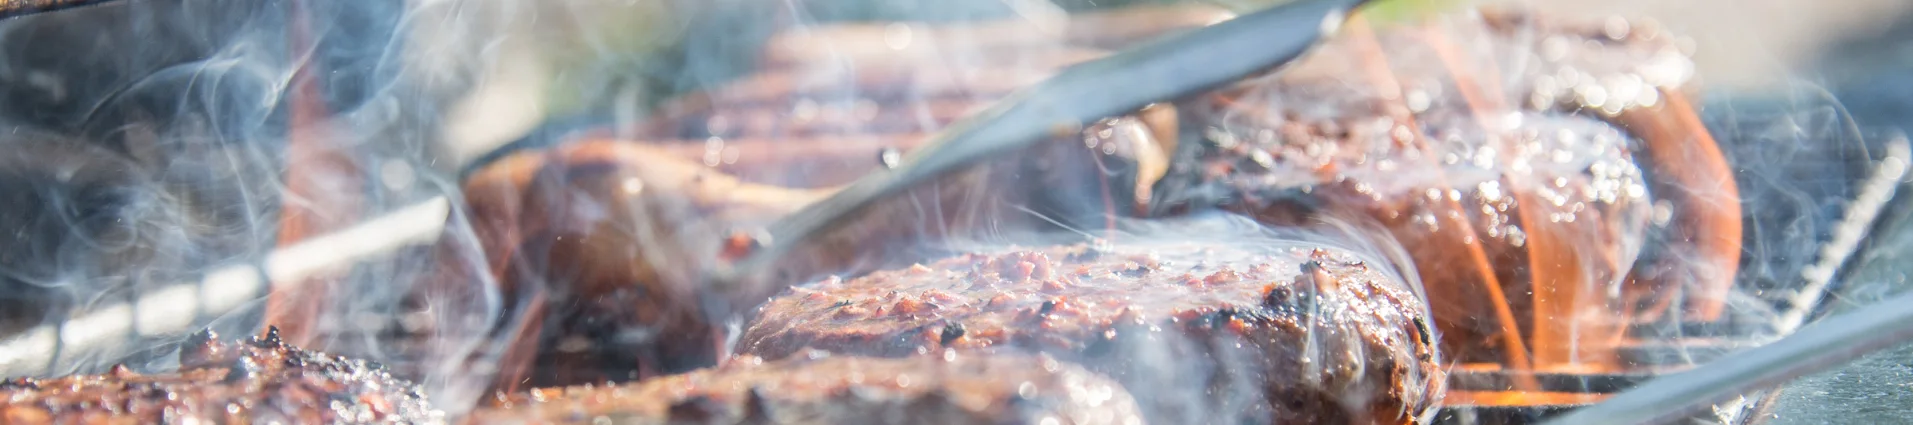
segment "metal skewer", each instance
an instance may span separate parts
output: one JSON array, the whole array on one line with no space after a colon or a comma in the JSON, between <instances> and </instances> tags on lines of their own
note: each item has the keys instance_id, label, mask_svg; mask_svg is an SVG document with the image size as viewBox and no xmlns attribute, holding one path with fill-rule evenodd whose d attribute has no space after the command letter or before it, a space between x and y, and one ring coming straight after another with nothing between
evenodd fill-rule
<instances>
[{"instance_id":1,"label":"metal skewer","mask_svg":"<svg viewBox=\"0 0 1913 425\"><path fill-rule=\"evenodd\" d=\"M705 312L721 318L733 312L726 300L738 293L757 293L768 286L790 283L767 281L780 260L796 249L833 230L860 221L861 212L876 202L989 160L1014 154L1058 132L1079 129L1085 123L1139 109L1149 104L1204 92L1260 72L1276 69L1311 50L1323 36L1336 30L1350 10L1365 4L1367 0L1299 0L1248 14L1204 28L1154 42L1098 60L1070 67L1040 84L1014 94L983 111L951 125L894 168L868 174L832 196L788 215L768 228L771 242L734 263L719 265L707 275Z\"/></svg>"},{"instance_id":2,"label":"metal skewer","mask_svg":"<svg viewBox=\"0 0 1913 425\"><path fill-rule=\"evenodd\" d=\"M256 261L219 267L207 273L201 280L167 285L148 291L135 299L94 308L88 313L53 324L37 326L14 335L0 336L0 377L33 376L56 376L70 373L72 359L104 354L111 356L123 355L129 341L174 339L207 325L209 320L247 308L270 291L283 291L314 274L344 268L406 247L433 243L443 229L452 205L446 197L435 197L343 230L270 252Z\"/></svg>"},{"instance_id":3,"label":"metal skewer","mask_svg":"<svg viewBox=\"0 0 1913 425\"><path fill-rule=\"evenodd\" d=\"M112 2L118 0L0 0L0 19L5 19L70 9L80 7Z\"/></svg>"}]
</instances>

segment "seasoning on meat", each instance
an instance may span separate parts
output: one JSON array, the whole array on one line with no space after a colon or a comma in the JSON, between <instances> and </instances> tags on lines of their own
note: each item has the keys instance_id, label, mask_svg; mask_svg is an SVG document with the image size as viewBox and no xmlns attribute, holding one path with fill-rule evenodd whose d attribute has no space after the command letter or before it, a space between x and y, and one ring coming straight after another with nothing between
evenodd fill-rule
<instances>
[{"instance_id":1,"label":"seasoning on meat","mask_svg":"<svg viewBox=\"0 0 1913 425\"><path fill-rule=\"evenodd\" d=\"M1619 359L1608 342L1619 337L1625 290L1663 299L1683 288L1707 290L1731 281L1740 231L1736 201L1708 198L1731 192L1731 177L1706 173L1711 143L1664 126L1633 125L1639 114L1662 116L1682 111L1669 105L1691 72L1691 63L1665 33L1606 34L1516 14L1487 13L1485 18L1462 18L1338 37L1280 75L1245 82L1215 95L1177 105L1205 137L1188 149L1158 197L1158 213L1218 206L1282 226L1328 218L1382 223L1408 249L1428 293L1445 350L1458 361L1496 362L1520 368L1574 364L1618 367ZM1678 253L1691 278L1663 272L1668 265L1636 263L1657 233L1669 233L1665 250ZM1652 221L1656 201L1672 201L1672 231ZM1732 246L1731 253L1718 253L1715 246Z\"/></svg>"},{"instance_id":2,"label":"seasoning on meat","mask_svg":"<svg viewBox=\"0 0 1913 425\"><path fill-rule=\"evenodd\" d=\"M793 288L762 306L738 343L740 353L776 358L809 349L870 356L933 356L943 352L1044 352L1111 375L1139 396L1153 423L1414 423L1438 396L1443 384L1438 358L1419 322L1426 319L1426 306L1385 264L1374 262L1344 248L1257 236L1260 226L1226 215L1220 228L1193 225L1196 220L1171 220L1181 241L1137 240L974 252L903 269L882 271L849 280L832 279Z\"/></svg>"},{"instance_id":3,"label":"seasoning on meat","mask_svg":"<svg viewBox=\"0 0 1913 425\"><path fill-rule=\"evenodd\" d=\"M485 424L896 424L1077 424L1138 425L1144 423L1130 394L1115 382L1075 365L1045 356L990 356L951 352L900 359L831 356L820 352L805 352L776 362L743 355L715 368L616 386L582 386L539 390L499 399L494 406L479 410L467 421Z\"/></svg>"},{"instance_id":4,"label":"seasoning on meat","mask_svg":"<svg viewBox=\"0 0 1913 425\"><path fill-rule=\"evenodd\" d=\"M262 336L238 343L222 343L208 330L195 335L181 348L179 372L141 375L119 365L106 374L43 379L27 378L0 381L0 424L111 424L272 423L322 424L417 424L444 423L443 413L434 409L415 384L389 375L380 365L298 349L279 340L276 328Z\"/></svg>"}]
</instances>

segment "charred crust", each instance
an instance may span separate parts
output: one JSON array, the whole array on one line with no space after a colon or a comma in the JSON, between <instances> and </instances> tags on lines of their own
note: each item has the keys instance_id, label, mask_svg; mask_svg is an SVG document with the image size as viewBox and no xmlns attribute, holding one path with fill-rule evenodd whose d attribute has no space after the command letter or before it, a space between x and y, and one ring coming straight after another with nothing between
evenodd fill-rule
<instances>
[{"instance_id":1,"label":"charred crust","mask_svg":"<svg viewBox=\"0 0 1913 425\"><path fill-rule=\"evenodd\" d=\"M939 344L947 345L964 336L966 332L964 325L959 322L950 322L943 327L940 333Z\"/></svg>"},{"instance_id":2,"label":"charred crust","mask_svg":"<svg viewBox=\"0 0 1913 425\"><path fill-rule=\"evenodd\" d=\"M105 417L116 423L246 422L289 421L299 423L442 423L442 413L432 408L419 386L386 373L375 363L307 351L285 344L269 334L247 341L218 342L212 333L203 331L188 338L181 350L182 367L176 372L143 376L122 365L100 374L36 380L24 379L0 384L0 407L33 404L73 418Z\"/></svg>"},{"instance_id":3,"label":"charred crust","mask_svg":"<svg viewBox=\"0 0 1913 425\"><path fill-rule=\"evenodd\" d=\"M30 390L39 388L38 383L34 380L27 378L13 378L15 379L0 380L0 389L26 389Z\"/></svg>"},{"instance_id":4,"label":"charred crust","mask_svg":"<svg viewBox=\"0 0 1913 425\"><path fill-rule=\"evenodd\" d=\"M1427 346L1432 346L1432 332L1429 326L1423 318L1419 317L1415 317L1411 320L1414 326L1415 336L1420 345Z\"/></svg>"},{"instance_id":5,"label":"charred crust","mask_svg":"<svg viewBox=\"0 0 1913 425\"><path fill-rule=\"evenodd\" d=\"M1264 308L1269 311L1272 316L1281 317L1293 317L1303 315L1314 310L1315 296L1315 291L1305 289L1299 293L1290 285L1277 285L1269 290L1264 297ZM1298 282L1307 278L1298 278Z\"/></svg>"},{"instance_id":6,"label":"charred crust","mask_svg":"<svg viewBox=\"0 0 1913 425\"><path fill-rule=\"evenodd\" d=\"M902 356L939 352L981 357L1007 350L1049 353L1133 384L1148 385L1134 370L1161 340L1188 338L1195 344L1172 353L1176 356L1211 356L1214 369L1193 372L1271 379L1314 379L1361 386L1335 389L1358 392L1368 406L1347 406L1305 397L1295 409L1275 403L1299 385L1271 382L1261 395L1272 400L1227 401L1225 409L1242 410L1241 420L1253 422L1272 414L1278 417L1337 417L1323 409L1362 409L1399 403L1418 412L1423 406L1422 393L1398 389L1419 387L1440 375L1387 375L1395 365L1416 362L1416 354L1435 352L1418 342L1433 335L1412 335L1416 312L1400 302L1409 298L1384 273L1352 266L1351 255L1335 247L1317 251L1305 246L1276 251L1201 244L1122 246L1106 251L1082 244L961 254L911 269L881 272L820 287L817 292L785 295L776 313L752 321L759 338L746 337L744 353L770 357L786 356L783 347L814 346L857 355ZM845 329L832 328L845 316L821 309L839 298L921 297L936 292L972 306L932 320L897 321ZM1046 254L1060 275L1083 282L1050 292L1048 282L994 273L1032 257L1031 251ZM1313 331L1328 338L1321 370L1298 368L1292 356L1276 355ZM991 411L1016 410L1017 403L1049 403L1047 391L1033 393L1003 392ZM1223 362L1220 355L1232 355L1242 349L1244 363ZM1175 289L1173 294L1150 295L1159 285ZM1148 272L1141 279L1122 276L1134 272ZM1172 286L1193 278L1198 284ZM1367 352L1383 344L1386 352ZM838 395L838 402L859 401Z\"/></svg>"},{"instance_id":7,"label":"charred crust","mask_svg":"<svg viewBox=\"0 0 1913 425\"><path fill-rule=\"evenodd\" d=\"M1264 297L1264 306L1272 315L1289 317L1303 315L1316 310L1317 299L1321 294L1322 284L1327 283L1318 281L1318 278L1326 275L1326 269L1318 260L1307 260L1299 265L1299 274L1292 285L1278 285L1268 291Z\"/></svg>"},{"instance_id":8,"label":"charred crust","mask_svg":"<svg viewBox=\"0 0 1913 425\"><path fill-rule=\"evenodd\" d=\"M181 346L178 357L178 361L182 367L190 368L206 366L215 363L215 359L221 355L216 333L210 329L203 329L188 336Z\"/></svg>"},{"instance_id":9,"label":"charred crust","mask_svg":"<svg viewBox=\"0 0 1913 425\"><path fill-rule=\"evenodd\" d=\"M1258 323L1263 323L1269 320L1269 316L1254 309L1243 309L1232 307L1222 307L1197 317L1192 324L1212 330L1222 330L1229 329L1236 322L1251 326Z\"/></svg>"},{"instance_id":10,"label":"charred crust","mask_svg":"<svg viewBox=\"0 0 1913 425\"><path fill-rule=\"evenodd\" d=\"M281 337L279 329L275 326L269 326L263 337L257 337L253 338L252 342L254 346L262 348L281 348L286 345Z\"/></svg>"},{"instance_id":11,"label":"charred crust","mask_svg":"<svg viewBox=\"0 0 1913 425\"><path fill-rule=\"evenodd\" d=\"M1224 307L1200 316L1195 323L1199 326L1209 328L1212 330L1220 330L1224 328L1233 320L1237 319L1238 313L1236 309Z\"/></svg>"}]
</instances>

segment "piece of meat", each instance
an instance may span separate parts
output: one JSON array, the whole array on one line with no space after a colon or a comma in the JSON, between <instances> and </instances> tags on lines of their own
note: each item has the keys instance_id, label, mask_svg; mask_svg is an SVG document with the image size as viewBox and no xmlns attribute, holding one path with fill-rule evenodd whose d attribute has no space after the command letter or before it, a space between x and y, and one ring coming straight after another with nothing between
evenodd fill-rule
<instances>
[{"instance_id":1,"label":"piece of meat","mask_svg":"<svg viewBox=\"0 0 1913 425\"><path fill-rule=\"evenodd\" d=\"M755 249L767 224L836 190L791 188L749 182L661 153L661 146L604 140L578 142L502 162L467 183L475 228L506 299L515 309L506 315L524 320L508 333L538 341L512 348L538 352L513 354L498 385L502 389L636 379L709 365L716 360L715 330L706 320L699 295L702 273ZM853 272L919 258L914 250L930 241L1050 225L1040 216L1088 216L1044 205L1079 205L1100 212L1106 196L1139 197L1148 192L1110 193L1099 190L1106 171L1122 164L1154 164L1131 168L1162 174L1167 161L1133 117L1107 121L1085 131L1082 139L1063 138L1037 146L1029 154L942 179L942 184L898 195L874 206L873 219L847 225L793 254L779 269L794 281L825 273ZM727 301L752 306L782 288L751 288L726 296ZM442 258L454 268L469 260L466 254L448 249ZM437 287L455 287L470 278L451 272Z\"/></svg>"},{"instance_id":2,"label":"piece of meat","mask_svg":"<svg viewBox=\"0 0 1913 425\"><path fill-rule=\"evenodd\" d=\"M1150 237L1050 247L983 250L901 269L881 271L852 279L832 279L792 288L761 307L739 340L738 353L776 358L811 348L849 354L906 357L946 352L1044 352L1112 376L1138 395L1153 423L1415 423L1440 395L1443 374L1428 327L1425 303L1386 264L1331 245L1268 236L1260 226L1234 215L1154 224L1177 236L1172 240Z\"/></svg>"},{"instance_id":3,"label":"piece of meat","mask_svg":"<svg viewBox=\"0 0 1913 425\"><path fill-rule=\"evenodd\" d=\"M221 343L209 331L194 335L181 350L179 372L141 375L121 366L104 375L82 375L48 379L26 378L0 381L0 424L124 424L267 423L331 424L417 424L444 423L444 415L431 405L415 384L389 375L380 365L298 349L281 342L275 328L246 342Z\"/></svg>"},{"instance_id":4,"label":"piece of meat","mask_svg":"<svg viewBox=\"0 0 1913 425\"><path fill-rule=\"evenodd\" d=\"M812 351L773 362L750 356L733 358L722 366L633 384L542 389L501 399L467 418L472 424L820 424L1077 424L1142 425L1135 399L1115 382L1075 365L1044 356L988 356L954 352L900 359L831 356Z\"/></svg>"},{"instance_id":5,"label":"piece of meat","mask_svg":"<svg viewBox=\"0 0 1913 425\"><path fill-rule=\"evenodd\" d=\"M636 379L709 365L716 360L716 335L700 304L701 273L738 258L763 243L761 229L780 217L832 193L837 188L807 189L753 183L668 154L667 147L614 140L588 140L506 158L466 182L473 230L510 309L503 335L537 343L513 345L501 364L498 389ZM1108 196L1141 197L1148 192L1111 193L1100 190L1107 171L1129 164L1145 178L1156 178L1166 170L1167 155L1153 146L1152 135L1133 118L1119 118L1086 129L1081 139L1063 138L1034 147L1030 154L942 178L942 184L894 196L875 206L871 219L838 229L794 254L778 269L793 281L824 273L849 272L917 258L912 250L932 240L1046 226L1045 216L1086 216L1090 214L1044 207L1043 200L1101 211ZM784 283L746 289L722 298L748 307L775 293ZM460 249L458 234L440 252L447 269L461 270L475 254ZM426 290L448 292L475 279L460 272L443 275Z\"/></svg>"},{"instance_id":6,"label":"piece of meat","mask_svg":"<svg viewBox=\"0 0 1913 425\"><path fill-rule=\"evenodd\" d=\"M1736 280L1742 247L1742 203L1733 174L1719 146L1701 120L1688 92L1694 91L1691 46L1683 46L1683 38L1651 23L1610 20L1598 24L1551 19L1517 11L1492 11L1483 15L1486 28L1516 48L1525 47L1541 60L1528 61L1533 77L1526 88L1513 84L1506 92L1529 99L1531 107L1580 111L1605 118L1641 140L1640 152L1656 198L1667 203L1665 228L1649 236L1662 244L1634 269L1630 280L1652 282L1652 286L1631 288L1641 297L1660 303L1643 310L1643 318L1679 316L1665 311L1677 300L1690 320L1711 321L1720 319ZM1537 41L1530 35L1537 32L1553 35Z\"/></svg>"},{"instance_id":7,"label":"piece of meat","mask_svg":"<svg viewBox=\"0 0 1913 425\"><path fill-rule=\"evenodd\" d=\"M1504 136L1485 136L1469 117L1448 111L1425 111L1411 124L1402 124L1357 97L1334 97L1299 85L1259 90L1254 96L1280 96L1281 102L1316 105L1329 116L1311 115L1309 110L1283 118L1217 111L1214 151L1205 155L1206 190L1217 204L1273 224L1302 224L1326 218L1381 223L1408 249L1434 304L1436 323L1448 337L1446 348L1460 359L1527 364L1526 359L1500 352L1543 348L1538 340L1525 349L1499 338L1503 319L1514 319L1525 337L1534 339L1532 315L1499 315L1497 307L1532 313L1536 301L1509 296L1499 301L1482 289L1488 283L1506 294L1558 295L1532 285L1535 270L1527 256L1545 239L1567 259L1551 265L1573 269L1574 276L1552 275L1552 290L1575 291L1561 296L1596 296L1619 284L1642 246L1650 212L1647 187L1628 150L1628 137L1595 119L1537 114L1510 115L1524 127ZM1587 305L1588 311L1617 312L1618 300Z\"/></svg>"},{"instance_id":8,"label":"piece of meat","mask_svg":"<svg viewBox=\"0 0 1913 425\"><path fill-rule=\"evenodd\" d=\"M1691 65L1666 34L1605 34L1504 14L1492 14L1375 31L1354 27L1282 74L1245 82L1215 95L1178 105L1189 125L1203 125L1203 141L1185 146L1184 159L1159 188L1158 213L1218 206L1276 224L1306 223L1326 218L1381 223L1408 249L1429 295L1445 349L1458 360L1498 362L1515 367L1575 364L1614 365L1619 361L1611 345L1623 328L1625 281L1641 279L1636 260L1659 230L1653 219L1656 198L1676 193L1671 219L1683 229L1707 228L1707 238L1673 238L1661 249L1692 253L1685 267L1706 279L1670 278L1631 285L1638 291L1728 283L1735 254L1714 249L1720 240L1738 246L1738 214L1729 179L1724 193L1707 165L1721 158L1701 151L1712 146L1664 124L1616 127L1632 114L1669 115L1649 110L1678 97ZM1685 155L1666 154L1669 149L1693 151Z\"/></svg>"},{"instance_id":9,"label":"piece of meat","mask_svg":"<svg viewBox=\"0 0 1913 425\"><path fill-rule=\"evenodd\" d=\"M499 336L516 342L498 363L502 369L493 389L511 391L529 387L629 380L709 366L717 360L715 333L698 306L694 274L711 265L731 241L732 232L758 226L809 203L829 192L747 183L697 164L673 159L649 145L611 141L578 142L505 159L468 180L465 187L477 236L506 303L514 309L503 313L514 320ZM466 257L445 243L442 260L456 269ZM438 288L456 288L466 276L449 274L433 285Z\"/></svg>"},{"instance_id":10,"label":"piece of meat","mask_svg":"<svg viewBox=\"0 0 1913 425\"><path fill-rule=\"evenodd\" d=\"M764 242L766 224L834 192L854 178L896 163L936 130L1083 55L1050 57L1026 52L1082 52L1057 39L1008 39L1028 48L997 52L958 43L933 52L901 56L861 55L850 60L782 63L754 76L671 103L657 122L640 129L605 129L577 134L562 146L504 156L463 182L479 251L460 246L463 235L452 235L441 247L441 258L453 269L426 290L449 294L480 278L461 274L474 257L483 257L509 308L497 335L505 339L530 338L500 354L497 389L632 380L709 365L716 360L715 327L705 322L700 273L743 255ZM762 301L786 285L825 273L851 273L919 259L914 249L934 241L1052 227L1050 221L1135 212L1154 181L1166 173L1173 144L1174 111L1166 105L1064 131L1029 151L942 178L939 184L886 199L863 221L841 228L793 254L775 270L789 277L725 297L743 309ZM827 42L859 33L818 28L809 42ZM1098 17L1105 27L1139 17L1131 13ZM996 65L974 70L957 65L972 61ZM1086 26L1070 37L1086 39L1094 31ZM1118 38L1143 37L1132 30Z\"/></svg>"}]
</instances>

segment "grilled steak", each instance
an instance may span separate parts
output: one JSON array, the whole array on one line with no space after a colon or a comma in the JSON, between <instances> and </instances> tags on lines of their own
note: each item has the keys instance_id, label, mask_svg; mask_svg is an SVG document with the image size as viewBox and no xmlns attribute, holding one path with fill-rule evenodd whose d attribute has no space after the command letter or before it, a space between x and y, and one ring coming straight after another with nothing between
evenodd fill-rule
<instances>
[{"instance_id":1,"label":"grilled steak","mask_svg":"<svg viewBox=\"0 0 1913 425\"><path fill-rule=\"evenodd\" d=\"M1266 87L1248 96L1282 96L1280 101L1321 106L1285 118L1217 111L1216 149L1205 155L1206 189L1220 206L1278 225L1302 224L1325 217L1381 222L1409 251L1434 302L1436 322L1450 338L1447 347L1458 358L1473 361L1511 361L1488 347L1508 347L1505 340L1491 339L1502 328L1496 305L1511 305L1514 311L1533 311L1533 298L1508 296L1505 302L1486 295L1479 284L1492 281L1505 295L1533 292L1529 254L1544 238L1563 260L1553 265L1575 269L1575 281L1555 281L1561 291L1604 290L1619 283L1639 252L1648 222L1650 202L1640 169L1631 160L1628 137L1600 121L1583 117L1521 114L1523 128L1505 136L1485 136L1467 115L1435 110L1416 116L1417 127L1404 127L1362 97L1308 91L1304 86ZM1532 329L1531 315L1514 316L1522 329ZM1427 136L1407 136L1404 131L1425 131ZM1601 302L1602 312L1615 310L1610 302ZM1415 137L1425 137L1429 144L1414 144Z\"/></svg>"},{"instance_id":2,"label":"grilled steak","mask_svg":"<svg viewBox=\"0 0 1913 425\"><path fill-rule=\"evenodd\" d=\"M432 407L414 384L391 376L378 365L302 350L281 342L275 328L263 336L239 343L221 343L209 331L194 335L180 353L181 369L175 373L139 374L120 366L103 375L81 375L47 379L23 378L0 382L0 421L9 424L134 424L253 423L355 424L444 423L443 415Z\"/></svg>"},{"instance_id":3,"label":"grilled steak","mask_svg":"<svg viewBox=\"0 0 1913 425\"><path fill-rule=\"evenodd\" d=\"M1131 394L1107 378L1084 370L1080 366L1041 356L986 356L954 352L900 359L865 358L809 352L774 362L744 355L716 368L618 386L584 386L539 390L498 400L495 406L477 411L468 421L479 424L1101 424L1142 424Z\"/></svg>"},{"instance_id":4,"label":"grilled steak","mask_svg":"<svg viewBox=\"0 0 1913 425\"><path fill-rule=\"evenodd\" d=\"M1630 125L1627 135L1610 122L1642 122L1638 115L1670 116L1659 108L1676 99L1691 65L1668 35L1645 28L1630 33L1561 25L1512 14L1489 15L1339 37L1281 75L1247 82L1213 96L1179 105L1186 123L1203 126L1203 140L1190 145L1159 191L1158 213L1218 206L1276 224L1307 223L1324 217L1381 222L1408 248L1428 292L1447 352L1457 359L1517 365L1580 363L1612 365L1619 359L1597 342L1618 336L1624 281L1643 277L1635 261L1671 218L1676 231L1709 231L1673 241L1693 279L1651 275L1656 281L1626 289L1646 293L1670 293L1688 285L1715 285L1722 276L1706 272L1724 267L1730 279L1734 255L1715 253L1716 240L1738 240L1738 212L1731 195L1724 201L1689 195L1720 196L1716 183L1732 181L1710 172L1705 133L1667 135L1664 126ZM1673 202L1656 220L1651 194ZM1690 292L1689 302L1704 303L1708 291ZM1649 174L1663 184L1650 188Z\"/></svg>"},{"instance_id":5,"label":"grilled steak","mask_svg":"<svg viewBox=\"0 0 1913 425\"><path fill-rule=\"evenodd\" d=\"M739 353L775 358L811 348L858 355L909 356L946 352L1044 352L1110 374L1139 396L1153 423L1414 423L1440 394L1442 375L1422 301L1388 266L1344 248L1268 236L1259 226L1232 215L1162 223L1180 236L1178 242L1146 239L981 251L847 280L833 279L793 288L762 306L739 341Z\"/></svg>"}]
</instances>

